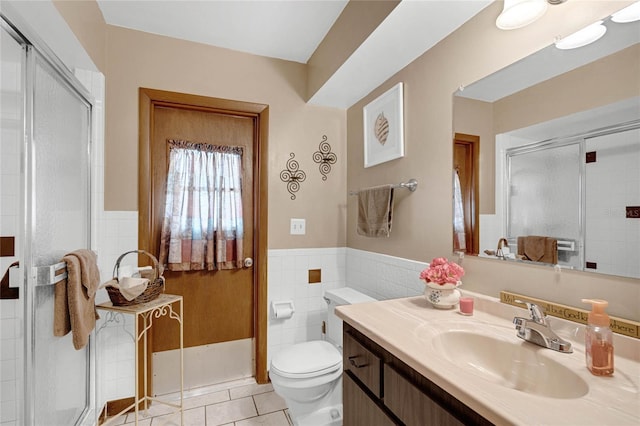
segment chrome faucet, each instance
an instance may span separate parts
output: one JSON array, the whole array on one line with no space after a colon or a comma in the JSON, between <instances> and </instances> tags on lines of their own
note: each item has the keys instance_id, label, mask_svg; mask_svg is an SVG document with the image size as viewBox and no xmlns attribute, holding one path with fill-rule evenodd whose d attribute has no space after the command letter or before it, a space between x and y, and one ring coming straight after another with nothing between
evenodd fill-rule
<instances>
[{"instance_id":1,"label":"chrome faucet","mask_svg":"<svg viewBox=\"0 0 640 426\"><path fill-rule=\"evenodd\" d=\"M565 353L573 353L571 343L559 337L551 329L547 321L543 311L539 306L534 303L518 300L517 302L526 304L530 314L530 318L514 317L513 322L516 326L517 336L524 340L546 348Z\"/></svg>"},{"instance_id":2,"label":"chrome faucet","mask_svg":"<svg viewBox=\"0 0 640 426\"><path fill-rule=\"evenodd\" d=\"M503 247L509 247L508 242L506 238L503 238L499 239L496 251L496 257L500 259L505 259L505 256L503 252Z\"/></svg>"}]
</instances>

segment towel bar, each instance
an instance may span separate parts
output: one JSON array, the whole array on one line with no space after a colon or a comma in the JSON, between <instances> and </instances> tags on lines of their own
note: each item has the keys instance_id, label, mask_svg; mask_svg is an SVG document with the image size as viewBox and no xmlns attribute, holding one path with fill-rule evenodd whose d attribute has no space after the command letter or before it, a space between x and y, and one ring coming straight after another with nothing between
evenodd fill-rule
<instances>
[{"instance_id":1,"label":"towel bar","mask_svg":"<svg viewBox=\"0 0 640 426\"><path fill-rule=\"evenodd\" d=\"M564 240L558 239L557 242L557 250L560 251L577 251L576 246L577 241L573 240ZM508 238L508 243L511 244L516 245L517 243L517 238Z\"/></svg>"},{"instance_id":2,"label":"towel bar","mask_svg":"<svg viewBox=\"0 0 640 426\"><path fill-rule=\"evenodd\" d=\"M38 267L32 267L32 274L35 279L36 286L40 286L53 285L67 278L68 274L66 270L66 262L60 262L53 265Z\"/></svg>"},{"instance_id":3,"label":"towel bar","mask_svg":"<svg viewBox=\"0 0 640 426\"><path fill-rule=\"evenodd\" d=\"M402 183L392 185L392 188L396 189L397 188L404 188L409 189L409 191L413 192L416 190L418 183L416 179L410 179L409 181L405 182L400 182ZM356 195L361 191L359 190L357 191L350 191L349 194L351 196Z\"/></svg>"}]
</instances>

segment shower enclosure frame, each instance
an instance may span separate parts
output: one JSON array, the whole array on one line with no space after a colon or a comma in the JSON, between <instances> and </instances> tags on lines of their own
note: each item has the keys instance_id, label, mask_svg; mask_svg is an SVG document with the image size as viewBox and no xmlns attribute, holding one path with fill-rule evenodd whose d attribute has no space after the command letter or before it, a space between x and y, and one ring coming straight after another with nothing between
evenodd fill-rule
<instances>
[{"instance_id":1,"label":"shower enclosure frame","mask_svg":"<svg viewBox=\"0 0 640 426\"><path fill-rule=\"evenodd\" d=\"M586 223L586 175L587 171L586 164L586 146L588 139L623 132L640 128L640 120L632 120L586 131L573 135L553 138L516 147L505 149L504 154L505 163L503 179L505 183L504 188L504 225L510 244L515 242L516 237L511 233L511 222L510 201L512 184L511 179L511 157L518 155L522 155L547 149L575 144L579 145L580 164L579 169L579 212L578 216L579 224L579 240L575 242L579 252L578 261L581 266L577 270L585 270L586 248L586 238L587 234ZM559 265L566 268L574 268L566 265Z\"/></svg>"},{"instance_id":2,"label":"shower enclosure frame","mask_svg":"<svg viewBox=\"0 0 640 426\"><path fill-rule=\"evenodd\" d=\"M36 411L35 389L36 367L36 306L35 295L38 284L36 269L34 262L32 249L37 240L35 210L36 199L35 182L35 165L34 117L36 61L40 61L43 68L47 67L64 86L74 94L87 106L86 151L83 155L86 159L86 210L87 214L86 247L91 247L92 242L91 227L92 199L91 201L92 151L93 142L92 135L94 99L71 71L30 27L8 4L3 4L0 13L0 25L24 50L21 80L22 97L22 135L20 189L21 199L19 207L21 220L17 236L23 242L17 254L21 261L21 304L23 324L22 344L23 364L17 373L23 376L17 380L18 404L18 421L26 425L35 425ZM86 401L82 412L77 418L76 425L95 424L95 385L94 381L95 361L93 336L86 348Z\"/></svg>"}]
</instances>

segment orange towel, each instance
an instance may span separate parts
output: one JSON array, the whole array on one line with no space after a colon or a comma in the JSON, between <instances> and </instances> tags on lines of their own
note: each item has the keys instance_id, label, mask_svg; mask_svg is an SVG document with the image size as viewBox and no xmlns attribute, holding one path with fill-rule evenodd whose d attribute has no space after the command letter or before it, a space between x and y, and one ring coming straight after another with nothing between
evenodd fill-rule
<instances>
[{"instance_id":1,"label":"orange towel","mask_svg":"<svg viewBox=\"0 0 640 426\"><path fill-rule=\"evenodd\" d=\"M546 263L557 264L558 262L557 239L543 236L519 236L517 240L517 246L518 254L523 256L528 260Z\"/></svg>"},{"instance_id":2,"label":"orange towel","mask_svg":"<svg viewBox=\"0 0 640 426\"><path fill-rule=\"evenodd\" d=\"M98 317L95 307L95 297L100 281L100 277L96 254L90 250L82 249L67 254L62 259L66 264L68 276L66 280L58 282L55 287L54 312L54 336L63 336L72 331L74 348L78 350L83 348L88 342L89 336L94 328Z\"/></svg>"}]
</instances>

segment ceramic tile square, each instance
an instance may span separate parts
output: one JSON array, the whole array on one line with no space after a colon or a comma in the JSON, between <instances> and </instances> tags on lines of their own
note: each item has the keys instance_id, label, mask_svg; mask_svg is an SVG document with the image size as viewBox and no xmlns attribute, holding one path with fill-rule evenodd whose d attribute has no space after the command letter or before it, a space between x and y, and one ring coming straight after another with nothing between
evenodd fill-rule
<instances>
[{"instance_id":1,"label":"ceramic tile square","mask_svg":"<svg viewBox=\"0 0 640 426\"><path fill-rule=\"evenodd\" d=\"M0 377L2 377L2 380L16 380L16 360L4 360L0 362Z\"/></svg>"},{"instance_id":2,"label":"ceramic tile square","mask_svg":"<svg viewBox=\"0 0 640 426\"><path fill-rule=\"evenodd\" d=\"M11 422L16 420L17 414L17 405L15 401L2 401L0 404L0 421L2 424L4 426L4 422Z\"/></svg>"},{"instance_id":3,"label":"ceramic tile square","mask_svg":"<svg viewBox=\"0 0 640 426\"><path fill-rule=\"evenodd\" d=\"M192 426L202 426L207 425L205 407L201 406L193 409L185 410L183 414L183 421L181 424L180 412L157 417L152 418L151 426Z\"/></svg>"},{"instance_id":4,"label":"ceramic tile square","mask_svg":"<svg viewBox=\"0 0 640 426\"><path fill-rule=\"evenodd\" d=\"M176 408L169 406L165 404L155 403L146 410L140 410L138 413L138 419L146 419L154 417L161 416L172 413ZM127 424L134 421L135 417L135 413L128 413L126 419Z\"/></svg>"},{"instance_id":5,"label":"ceramic tile square","mask_svg":"<svg viewBox=\"0 0 640 426\"><path fill-rule=\"evenodd\" d=\"M248 397L206 406L206 410L207 426L220 425L241 420L248 418L257 416L256 407L251 397Z\"/></svg>"},{"instance_id":6,"label":"ceramic tile square","mask_svg":"<svg viewBox=\"0 0 640 426\"><path fill-rule=\"evenodd\" d=\"M183 399L184 408L188 409L200 406L204 406L218 403L226 401L229 401L229 392L227 390L216 392L188 398Z\"/></svg>"},{"instance_id":7,"label":"ceramic tile square","mask_svg":"<svg viewBox=\"0 0 640 426\"><path fill-rule=\"evenodd\" d=\"M289 426L290 424L286 416L282 410L277 412L271 413L248 419L240 421L235 423L235 426Z\"/></svg>"},{"instance_id":8,"label":"ceramic tile square","mask_svg":"<svg viewBox=\"0 0 640 426\"><path fill-rule=\"evenodd\" d=\"M151 426L152 420L151 418L147 418L142 420L141 421L139 417L138 426ZM135 421L131 421L133 422L125 423L125 425L135 425Z\"/></svg>"},{"instance_id":9,"label":"ceramic tile square","mask_svg":"<svg viewBox=\"0 0 640 426\"><path fill-rule=\"evenodd\" d=\"M253 398L258 411L260 415L286 409L287 407L285 402L283 398L278 395L274 392L268 392L262 394L254 395Z\"/></svg>"},{"instance_id":10,"label":"ceramic tile square","mask_svg":"<svg viewBox=\"0 0 640 426\"><path fill-rule=\"evenodd\" d=\"M266 384L258 384L254 384L232 388L229 391L231 399L237 399L241 398L273 391L273 387L270 383Z\"/></svg>"}]
</instances>

